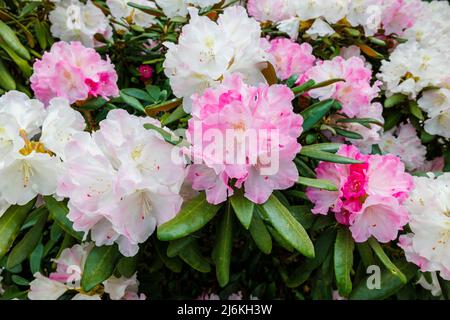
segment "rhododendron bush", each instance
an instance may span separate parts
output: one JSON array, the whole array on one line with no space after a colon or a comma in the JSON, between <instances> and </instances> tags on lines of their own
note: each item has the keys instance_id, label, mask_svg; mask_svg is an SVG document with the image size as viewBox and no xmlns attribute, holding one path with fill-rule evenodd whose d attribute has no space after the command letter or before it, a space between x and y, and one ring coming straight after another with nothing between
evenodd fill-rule
<instances>
[{"instance_id":1,"label":"rhododendron bush","mask_svg":"<svg viewBox=\"0 0 450 320\"><path fill-rule=\"evenodd\" d=\"M450 4L446 1L394 0L52 0L34 1L0 0L0 299L129 300L162 299L236 300L249 299L448 299L450 294L450 53Z\"/></svg>"}]
</instances>

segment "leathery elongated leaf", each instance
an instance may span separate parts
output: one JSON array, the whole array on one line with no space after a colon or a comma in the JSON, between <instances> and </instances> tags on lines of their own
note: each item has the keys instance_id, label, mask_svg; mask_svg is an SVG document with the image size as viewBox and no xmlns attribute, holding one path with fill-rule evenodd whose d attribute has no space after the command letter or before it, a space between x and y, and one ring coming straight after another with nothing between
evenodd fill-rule
<instances>
[{"instance_id":1,"label":"leathery elongated leaf","mask_svg":"<svg viewBox=\"0 0 450 320\"><path fill-rule=\"evenodd\" d=\"M295 249L307 257L314 258L314 247L307 233L301 224L296 220L285 206L273 195L271 195L267 202L260 206L262 213L283 238L285 240Z\"/></svg>"},{"instance_id":2,"label":"leathery elongated leaf","mask_svg":"<svg viewBox=\"0 0 450 320\"><path fill-rule=\"evenodd\" d=\"M337 287L340 294L345 297L349 296L352 290L352 283L350 275L352 268L353 264L353 260L354 242L351 234L349 230L345 228L341 228L338 230L334 250L334 267Z\"/></svg>"},{"instance_id":3,"label":"leathery elongated leaf","mask_svg":"<svg viewBox=\"0 0 450 320\"><path fill-rule=\"evenodd\" d=\"M261 218L258 213L258 209L255 207L255 211L252 217L252 221L249 229L250 233L258 248L265 254L270 254L272 250L272 239L270 234Z\"/></svg>"},{"instance_id":4,"label":"leathery elongated leaf","mask_svg":"<svg viewBox=\"0 0 450 320\"><path fill-rule=\"evenodd\" d=\"M201 194L187 203L175 218L158 227L157 234L159 240L168 241L182 238L200 229L210 221L216 214L220 207L219 205L213 205L207 202L205 194L201 192Z\"/></svg>"},{"instance_id":5,"label":"leathery elongated leaf","mask_svg":"<svg viewBox=\"0 0 450 320\"><path fill-rule=\"evenodd\" d=\"M86 260L81 280L81 285L84 291L88 292L95 288L99 284L110 277L113 273L117 262L121 255L116 244L109 246L94 247L89 254Z\"/></svg>"},{"instance_id":6,"label":"leathery elongated leaf","mask_svg":"<svg viewBox=\"0 0 450 320\"><path fill-rule=\"evenodd\" d=\"M298 180L298 184L319 189L330 191L338 191L337 187L331 182L327 180L319 179L313 179L304 177L300 177Z\"/></svg>"},{"instance_id":7,"label":"leathery elongated leaf","mask_svg":"<svg viewBox=\"0 0 450 320\"><path fill-rule=\"evenodd\" d=\"M15 31L12 30L7 24L0 20L0 36L14 52L22 58L28 60L30 60L31 57L27 49L25 48L17 37Z\"/></svg>"},{"instance_id":8,"label":"leathery elongated leaf","mask_svg":"<svg viewBox=\"0 0 450 320\"><path fill-rule=\"evenodd\" d=\"M215 245L213 250L212 257L215 264L216 270L216 276L220 286L223 287L228 284L230 276L230 271L231 255L233 240L233 214L229 203L226 211L223 215L221 220L218 226Z\"/></svg>"},{"instance_id":9,"label":"leathery elongated leaf","mask_svg":"<svg viewBox=\"0 0 450 320\"><path fill-rule=\"evenodd\" d=\"M0 259L7 253L13 243L19 232L22 225L26 219L28 214L34 205L36 200L34 199L23 206L14 205L9 208L0 218Z\"/></svg>"},{"instance_id":10,"label":"leathery elongated leaf","mask_svg":"<svg viewBox=\"0 0 450 320\"><path fill-rule=\"evenodd\" d=\"M51 196L44 196L44 200L49 211L51 215L56 222L65 232L70 234L73 237L81 241L83 237L83 234L74 230L73 228L73 224L67 217L69 210L66 205L62 202L58 202L56 199Z\"/></svg>"},{"instance_id":11,"label":"leathery elongated leaf","mask_svg":"<svg viewBox=\"0 0 450 320\"><path fill-rule=\"evenodd\" d=\"M371 287L376 285L374 274L369 275L367 278L361 280L352 292L349 298L351 300L381 300L389 297L402 289L405 284L401 281L399 277L387 270L383 270L379 278L379 287ZM399 264L399 268L406 278L407 282L411 281L417 271L417 267L412 264L404 262L405 263Z\"/></svg>"},{"instance_id":12,"label":"leathery elongated leaf","mask_svg":"<svg viewBox=\"0 0 450 320\"><path fill-rule=\"evenodd\" d=\"M303 124L303 128L305 132L309 130L325 116L331 109L335 103L335 100L326 100L317 103L311 106L307 109L301 112L301 114L304 120Z\"/></svg>"},{"instance_id":13,"label":"leathery elongated leaf","mask_svg":"<svg viewBox=\"0 0 450 320\"><path fill-rule=\"evenodd\" d=\"M254 203L244 197L242 190L240 189L235 192L235 193L229 200L234 211L239 220L243 226L247 229L249 229L252 219L254 208Z\"/></svg>"},{"instance_id":14,"label":"leathery elongated leaf","mask_svg":"<svg viewBox=\"0 0 450 320\"><path fill-rule=\"evenodd\" d=\"M316 150L308 149L303 148L300 152L300 155L314 159L329 162L344 164L361 164L362 162L357 160L330 153Z\"/></svg>"},{"instance_id":15,"label":"leathery elongated leaf","mask_svg":"<svg viewBox=\"0 0 450 320\"><path fill-rule=\"evenodd\" d=\"M48 216L48 212L44 206L44 209L35 225L27 232L23 238L18 244L14 246L8 257L7 264L7 268L11 269L21 263L30 256L33 251L38 244L43 232Z\"/></svg>"},{"instance_id":16,"label":"leathery elongated leaf","mask_svg":"<svg viewBox=\"0 0 450 320\"><path fill-rule=\"evenodd\" d=\"M211 271L211 266L206 258L202 256L198 244L194 241L188 245L179 253L179 257L186 263L194 269L198 271L203 273L207 273Z\"/></svg>"},{"instance_id":17,"label":"leathery elongated leaf","mask_svg":"<svg viewBox=\"0 0 450 320\"><path fill-rule=\"evenodd\" d=\"M371 248L372 248L376 255L387 269L394 275L398 277L403 284L407 283L407 278L402 272L389 258L386 254L381 246L377 241L377 240L372 237L368 241L369 244Z\"/></svg>"}]
</instances>

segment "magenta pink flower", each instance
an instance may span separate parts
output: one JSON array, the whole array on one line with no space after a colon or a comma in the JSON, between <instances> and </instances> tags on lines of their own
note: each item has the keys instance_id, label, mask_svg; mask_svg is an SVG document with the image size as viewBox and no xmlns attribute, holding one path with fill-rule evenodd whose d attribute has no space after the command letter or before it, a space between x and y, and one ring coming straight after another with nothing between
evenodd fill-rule
<instances>
[{"instance_id":1,"label":"magenta pink flower","mask_svg":"<svg viewBox=\"0 0 450 320\"><path fill-rule=\"evenodd\" d=\"M73 42L69 43L61 41L54 44L49 52L45 53L41 60L37 60L34 64L34 72L30 79L32 88L37 98L46 104L54 97L64 97L71 103L78 101L83 101L91 97L96 97L100 96L105 98L118 96L119 90L116 83L118 78L114 67L109 60L102 60L101 56L93 49L84 47L80 42Z\"/></svg>"},{"instance_id":2,"label":"magenta pink flower","mask_svg":"<svg viewBox=\"0 0 450 320\"><path fill-rule=\"evenodd\" d=\"M327 61L320 61L313 67L307 71L300 81L302 83L308 80L313 80L318 83L332 79L344 79L346 82L338 82L332 85L308 91L311 97L323 100L331 98L335 99L341 103L343 108L342 111L349 117L354 117L361 113L361 110L369 107L373 99L378 96L380 89L381 82L377 81L371 86L372 71L365 66L365 62L360 58L356 57L352 57L347 60L339 56L331 60Z\"/></svg>"},{"instance_id":3,"label":"magenta pink flower","mask_svg":"<svg viewBox=\"0 0 450 320\"><path fill-rule=\"evenodd\" d=\"M141 65L138 69L139 72L141 76L141 80L146 81L152 78L153 74L153 69L151 66L145 65Z\"/></svg>"},{"instance_id":4,"label":"magenta pink flower","mask_svg":"<svg viewBox=\"0 0 450 320\"><path fill-rule=\"evenodd\" d=\"M193 95L192 118L189 122L187 138L192 145L188 152L194 163L191 167L189 177L195 190L205 190L209 202L215 204L221 203L233 194L233 188L245 187L245 197L256 203L264 203L274 190L286 189L292 186L298 179L298 172L293 160L301 147L297 140L302 131L303 117L294 113L291 102L295 96L288 87L281 85L270 86L262 84L258 87L247 86L239 75L234 75L225 78L223 83L217 89L207 89L203 95Z\"/></svg>"},{"instance_id":5,"label":"magenta pink flower","mask_svg":"<svg viewBox=\"0 0 450 320\"><path fill-rule=\"evenodd\" d=\"M277 75L281 80L285 80L294 75L302 75L312 67L316 59L312 54L313 49L311 45L307 43L299 44L287 38L277 38L270 42L270 47L268 51L272 56L274 61Z\"/></svg>"},{"instance_id":6,"label":"magenta pink flower","mask_svg":"<svg viewBox=\"0 0 450 320\"><path fill-rule=\"evenodd\" d=\"M331 181L338 187L338 191L334 192L310 188L307 189L307 196L315 204L312 213L327 215L330 210L335 213L336 218L339 223L349 226L355 241L362 242L373 236L380 242L386 242L396 239L398 233L408 221L408 214L403 204L413 187L413 179L405 170L404 166L398 157L391 155L362 155L356 147L349 145L343 145L337 154L362 161L364 163L348 165L321 162L316 170L317 178Z\"/></svg>"}]
</instances>

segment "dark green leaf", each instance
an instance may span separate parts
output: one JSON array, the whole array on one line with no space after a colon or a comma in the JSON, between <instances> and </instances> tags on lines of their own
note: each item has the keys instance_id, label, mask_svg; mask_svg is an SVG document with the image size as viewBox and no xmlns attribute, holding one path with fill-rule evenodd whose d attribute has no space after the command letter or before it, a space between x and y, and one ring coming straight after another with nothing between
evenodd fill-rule
<instances>
[{"instance_id":1,"label":"dark green leaf","mask_svg":"<svg viewBox=\"0 0 450 320\"><path fill-rule=\"evenodd\" d=\"M407 278L395 264L390 260L377 240L372 237L368 241L368 243L385 267L394 275L398 277L403 284L406 284L407 280Z\"/></svg>"},{"instance_id":2,"label":"dark green leaf","mask_svg":"<svg viewBox=\"0 0 450 320\"><path fill-rule=\"evenodd\" d=\"M236 215L243 226L247 229L249 229L252 219L254 208L254 203L244 197L244 192L240 189L235 191L235 194L231 197L229 201L230 201Z\"/></svg>"},{"instance_id":3,"label":"dark green leaf","mask_svg":"<svg viewBox=\"0 0 450 320\"><path fill-rule=\"evenodd\" d=\"M300 155L314 159L329 162L345 164L361 164L362 162L357 160L330 153L321 151L319 151L308 149L303 148L300 153Z\"/></svg>"},{"instance_id":4,"label":"dark green leaf","mask_svg":"<svg viewBox=\"0 0 450 320\"><path fill-rule=\"evenodd\" d=\"M163 241L169 241L185 237L200 229L212 219L220 208L220 205L213 205L207 202L205 194L201 192L201 194L187 203L181 210L175 218L158 227L157 234L159 239Z\"/></svg>"},{"instance_id":5,"label":"dark green leaf","mask_svg":"<svg viewBox=\"0 0 450 320\"><path fill-rule=\"evenodd\" d=\"M117 260L121 257L116 244L109 246L94 247L89 254L87 258L85 263L81 281L81 285L84 291L88 292L95 288L99 284L106 280L113 274L116 264Z\"/></svg>"},{"instance_id":6,"label":"dark green leaf","mask_svg":"<svg viewBox=\"0 0 450 320\"><path fill-rule=\"evenodd\" d=\"M252 217L252 221L250 225L249 231L258 248L265 254L270 254L272 249L272 240L270 234L267 229L263 221L256 210Z\"/></svg>"},{"instance_id":7,"label":"dark green leaf","mask_svg":"<svg viewBox=\"0 0 450 320\"><path fill-rule=\"evenodd\" d=\"M7 264L7 268L10 269L21 263L30 256L33 251L38 244L44 230L45 225L47 221L48 212L43 212L34 226L29 230L18 244L14 246L8 257Z\"/></svg>"},{"instance_id":8,"label":"dark green leaf","mask_svg":"<svg viewBox=\"0 0 450 320\"><path fill-rule=\"evenodd\" d=\"M203 257L198 246L196 242L192 242L182 250L179 254L180 258L186 263L194 269L200 272L204 273L208 273L211 271L211 267L207 259Z\"/></svg>"},{"instance_id":9,"label":"dark green leaf","mask_svg":"<svg viewBox=\"0 0 450 320\"><path fill-rule=\"evenodd\" d=\"M67 218L67 214L69 213L69 209L67 207L63 202L59 202L51 196L44 196L44 200L49 211L52 217L66 233L68 233L76 239L81 241L83 237L83 234L74 230L72 222Z\"/></svg>"},{"instance_id":10,"label":"dark green leaf","mask_svg":"<svg viewBox=\"0 0 450 320\"><path fill-rule=\"evenodd\" d=\"M334 267L336 278L336 282L338 290L341 296L345 297L349 296L352 290L352 283L350 275L352 269L353 263L353 258L354 242L352 236L350 232L347 228L340 228L337 233L337 236L334 249Z\"/></svg>"},{"instance_id":11,"label":"dark green leaf","mask_svg":"<svg viewBox=\"0 0 450 320\"><path fill-rule=\"evenodd\" d=\"M265 204L264 203L261 207L263 214L284 239L298 251L308 257L314 257L314 247L307 233L303 227L292 215L289 211L277 198L272 195Z\"/></svg>"},{"instance_id":12,"label":"dark green leaf","mask_svg":"<svg viewBox=\"0 0 450 320\"><path fill-rule=\"evenodd\" d=\"M233 214L231 211L231 206L229 203L226 211L223 215L221 220L218 226L215 243L213 250L212 256L216 269L216 275L219 285L223 287L228 284L230 275L230 271L231 255L233 240Z\"/></svg>"},{"instance_id":13,"label":"dark green leaf","mask_svg":"<svg viewBox=\"0 0 450 320\"><path fill-rule=\"evenodd\" d=\"M327 180L319 179L312 179L304 177L299 177L298 182L296 183L306 186L324 190L331 191L338 191L338 188L331 182Z\"/></svg>"},{"instance_id":14,"label":"dark green leaf","mask_svg":"<svg viewBox=\"0 0 450 320\"><path fill-rule=\"evenodd\" d=\"M311 106L307 109L301 112L301 114L304 120L303 125L304 132L308 131L309 130L317 123L322 120L323 117L330 111L333 106L335 102L334 100L326 100L317 103Z\"/></svg>"},{"instance_id":15,"label":"dark green leaf","mask_svg":"<svg viewBox=\"0 0 450 320\"><path fill-rule=\"evenodd\" d=\"M19 232L22 225L31 209L34 205L36 200L34 199L23 206L13 205L1 216L0 221L0 259L7 253L13 243Z\"/></svg>"}]
</instances>

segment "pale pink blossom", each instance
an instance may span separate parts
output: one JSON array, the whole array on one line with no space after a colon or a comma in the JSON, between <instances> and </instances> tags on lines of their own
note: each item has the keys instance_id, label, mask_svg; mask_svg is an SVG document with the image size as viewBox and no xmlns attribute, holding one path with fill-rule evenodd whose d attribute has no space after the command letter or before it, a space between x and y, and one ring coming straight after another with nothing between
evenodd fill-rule
<instances>
[{"instance_id":1,"label":"pale pink blossom","mask_svg":"<svg viewBox=\"0 0 450 320\"><path fill-rule=\"evenodd\" d=\"M138 251L138 244L147 240L157 226L175 217L181 207L182 199L179 193L185 177L185 163L176 163L172 157L179 149L165 141L157 131L144 129L144 124L151 124L160 127L159 122L151 118L141 118L130 115L124 110L118 109L109 112L107 118L100 123L100 129L92 134L86 133L75 134L65 149L66 160L64 173L59 180L57 192L59 196L69 198L69 212L68 217L72 222L75 230L91 234L91 239L99 246L117 243L122 254L133 257Z\"/></svg>"},{"instance_id":2,"label":"pale pink blossom","mask_svg":"<svg viewBox=\"0 0 450 320\"><path fill-rule=\"evenodd\" d=\"M49 52L44 53L42 59L35 62L33 67L34 72L30 79L31 86L37 98L46 104L54 97L62 97L67 99L71 103L78 101L83 101L89 98L101 96L105 98L118 96L119 92L116 82L118 78L114 66L110 63L109 59L103 60L99 54L93 49L84 47L80 42L73 42L69 43L60 41L54 44Z\"/></svg>"},{"instance_id":3,"label":"pale pink blossom","mask_svg":"<svg viewBox=\"0 0 450 320\"><path fill-rule=\"evenodd\" d=\"M405 29L412 27L417 19L420 15L422 10L422 5L420 0L385 0L383 4L383 11L381 17L382 25L386 35L394 34L401 35Z\"/></svg>"},{"instance_id":4,"label":"pale pink blossom","mask_svg":"<svg viewBox=\"0 0 450 320\"><path fill-rule=\"evenodd\" d=\"M365 66L365 62L360 58L356 57L352 57L346 60L342 57L338 56L330 60L318 62L315 66L308 70L300 82L305 82L308 80L313 80L317 83L323 82L332 79L343 79L343 81L321 88L315 89L308 92L311 97L323 100L332 98L338 100L342 105L342 112L351 117L357 116L361 111L361 109L369 106L374 98L378 96L380 89L381 82L377 81L372 85L371 83L372 75L372 71Z\"/></svg>"},{"instance_id":5,"label":"pale pink blossom","mask_svg":"<svg viewBox=\"0 0 450 320\"><path fill-rule=\"evenodd\" d=\"M398 233L408 221L408 214L403 205L413 187L413 181L411 176L405 173L405 169L399 158L391 155L382 156L378 155L362 155L355 146L343 145L337 153L343 156L361 161L363 163L349 165L321 162L316 170L317 178L329 180L337 186L338 191L328 191L311 188L307 188L307 196L314 204L313 213L326 215L330 210L335 213L336 218L341 224L348 225L356 242L364 242L373 235L379 242L387 242L395 239Z\"/></svg>"},{"instance_id":6,"label":"pale pink blossom","mask_svg":"<svg viewBox=\"0 0 450 320\"><path fill-rule=\"evenodd\" d=\"M287 38L278 38L271 41L268 53L272 55L277 75L281 80L285 80L294 75L302 75L312 67L316 59L312 53L313 49L311 45L307 43L302 43L301 45Z\"/></svg>"},{"instance_id":7,"label":"pale pink blossom","mask_svg":"<svg viewBox=\"0 0 450 320\"><path fill-rule=\"evenodd\" d=\"M292 5L290 5L289 0L249 0L247 4L247 9L250 15L258 21L263 22L267 21L274 22L279 22L291 18L295 15L293 11Z\"/></svg>"},{"instance_id":8,"label":"pale pink blossom","mask_svg":"<svg viewBox=\"0 0 450 320\"><path fill-rule=\"evenodd\" d=\"M269 86L262 84L258 87L247 86L239 75L234 75L224 79L223 83L216 89L207 89L202 96L194 95L193 100L192 118L189 122L187 139L192 145L189 152L194 163L189 174L194 189L206 191L208 202L216 204L221 203L234 193L232 187L245 188L245 197L256 203L264 203L274 190L286 189L294 185L298 178L298 172L293 160L301 147L297 140L302 131L302 117L294 113L291 102L295 96L288 87L280 85ZM235 178L235 184L230 183Z\"/></svg>"}]
</instances>

